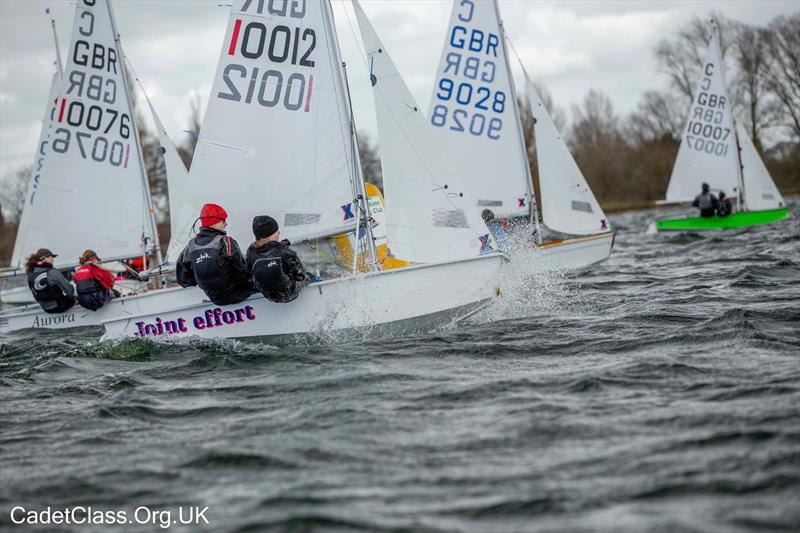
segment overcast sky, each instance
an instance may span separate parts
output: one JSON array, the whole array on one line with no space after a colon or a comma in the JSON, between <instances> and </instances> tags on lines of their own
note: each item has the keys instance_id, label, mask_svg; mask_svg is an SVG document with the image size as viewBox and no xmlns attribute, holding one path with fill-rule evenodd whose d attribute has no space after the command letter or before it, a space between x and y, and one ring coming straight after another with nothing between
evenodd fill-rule
<instances>
[{"instance_id":1,"label":"overcast sky","mask_svg":"<svg viewBox=\"0 0 800 533\"><path fill-rule=\"evenodd\" d=\"M665 86L665 79L657 73L652 51L657 42L672 35L691 18L716 10L731 18L756 25L764 25L777 15L797 12L798 0L653 1L567 1L499 0L506 27L530 74L549 88L557 104L565 108L580 101L590 87L608 93L618 113L632 112L644 91ZM124 48L172 139L178 144L185 140L190 97L198 93L206 101L228 19L230 0L115 0L113 4ZM62 55L67 53L76 3L68 0L0 0L0 176L32 161L53 69L54 45L45 8L50 7L56 19ZM362 5L422 108L428 110L433 81L445 36L452 4L451 0L362 0ZM341 0L332 1L343 55L348 66L354 110L359 129L375 135L374 113L367 71L355 38L359 35L351 5Z\"/></svg>"}]
</instances>

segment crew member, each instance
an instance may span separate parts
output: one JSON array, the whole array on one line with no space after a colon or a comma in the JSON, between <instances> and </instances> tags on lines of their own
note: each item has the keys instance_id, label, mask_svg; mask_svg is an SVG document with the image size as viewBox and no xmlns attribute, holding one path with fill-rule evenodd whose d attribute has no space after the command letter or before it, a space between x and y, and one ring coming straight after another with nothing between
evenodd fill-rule
<instances>
[{"instance_id":1,"label":"crew member","mask_svg":"<svg viewBox=\"0 0 800 533\"><path fill-rule=\"evenodd\" d=\"M75 302L75 293L73 287L59 270L55 269L53 265L56 255L47 249L43 248L27 258L26 271L28 275L28 285L34 297L46 313L61 313L71 308Z\"/></svg>"},{"instance_id":2,"label":"crew member","mask_svg":"<svg viewBox=\"0 0 800 533\"><path fill-rule=\"evenodd\" d=\"M491 233L500 250L505 252L508 248L508 235L501 222L497 219L492 211L488 209L484 209L481 214L483 219Z\"/></svg>"},{"instance_id":3,"label":"crew member","mask_svg":"<svg viewBox=\"0 0 800 533\"><path fill-rule=\"evenodd\" d=\"M187 245L178 257L176 265L176 275L178 283L184 287L199 286L215 305L227 305L239 303L255 292L252 286L245 261L237 242L224 231L227 226L227 213L220 205L209 203L202 207L200 217L201 227L197 234Z\"/></svg>"},{"instance_id":4,"label":"crew member","mask_svg":"<svg viewBox=\"0 0 800 533\"><path fill-rule=\"evenodd\" d=\"M80 267L76 269L73 278L76 285L78 303L83 307L92 311L96 311L103 307L107 302L119 294L113 290L114 282L114 274L98 265L100 260L94 250L86 250L79 259Z\"/></svg>"},{"instance_id":5,"label":"crew member","mask_svg":"<svg viewBox=\"0 0 800 533\"><path fill-rule=\"evenodd\" d=\"M280 241L280 232L277 222L272 217L264 215L255 217L252 224L253 231L256 241L249 246L247 253L247 264L252 276L253 284L268 300L279 303L291 302L299 296L300 291L314 279L312 275L306 272L298 255L290 247L290 242L285 239Z\"/></svg>"},{"instance_id":6,"label":"crew member","mask_svg":"<svg viewBox=\"0 0 800 533\"><path fill-rule=\"evenodd\" d=\"M731 200L726 195L723 191L720 191L718 200L719 204L717 210L717 214L721 217L725 217L729 216L732 212L733 208Z\"/></svg>"},{"instance_id":7,"label":"crew member","mask_svg":"<svg viewBox=\"0 0 800 533\"><path fill-rule=\"evenodd\" d=\"M716 196L711 193L709 185L706 183L702 183L702 193L696 196L692 204L693 207L697 207L700 211L700 217L711 217L715 215L719 202Z\"/></svg>"}]
</instances>

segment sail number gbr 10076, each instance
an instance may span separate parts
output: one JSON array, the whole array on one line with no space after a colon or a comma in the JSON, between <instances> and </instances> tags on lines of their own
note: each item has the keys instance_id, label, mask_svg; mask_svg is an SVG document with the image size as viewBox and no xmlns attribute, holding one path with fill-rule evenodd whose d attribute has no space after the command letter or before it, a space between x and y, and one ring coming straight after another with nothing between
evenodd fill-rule
<instances>
[{"instance_id":1,"label":"sail number gbr 10076","mask_svg":"<svg viewBox=\"0 0 800 533\"><path fill-rule=\"evenodd\" d=\"M309 111L313 85L313 75L307 76L300 71L287 74L276 68L263 68L235 63L228 63L222 73L223 88L216 96L221 99L270 107L281 106L290 111L304 110ZM247 59L254 60L266 57L270 63L277 65L287 64L301 67L314 68L315 64L313 53L317 44L317 37L314 29L279 25L269 28L262 22L254 21L245 23L240 19L235 19L227 55L234 56L238 54Z\"/></svg>"}]
</instances>

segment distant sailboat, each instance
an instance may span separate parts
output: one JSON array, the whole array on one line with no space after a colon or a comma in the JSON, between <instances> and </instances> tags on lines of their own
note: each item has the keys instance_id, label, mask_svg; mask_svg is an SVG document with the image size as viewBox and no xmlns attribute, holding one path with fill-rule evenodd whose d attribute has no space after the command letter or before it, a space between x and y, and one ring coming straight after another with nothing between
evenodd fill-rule
<instances>
[{"instance_id":1,"label":"distant sailboat","mask_svg":"<svg viewBox=\"0 0 800 533\"><path fill-rule=\"evenodd\" d=\"M509 67L503 27L496 1L466 2L455 0L432 97L430 122L441 133L458 174L474 197L477 209L490 211L492 216L510 221L530 216L533 239L538 241L538 216L526 146L521 126L513 78ZM612 250L613 238L606 217L577 166L532 84L526 75L527 92L534 121L543 221L546 227L564 234L581 237L537 243L543 252L532 267L544 269L577 269L606 259Z\"/></svg>"},{"instance_id":2,"label":"distant sailboat","mask_svg":"<svg viewBox=\"0 0 800 533\"><path fill-rule=\"evenodd\" d=\"M732 104L726 89L717 28L713 24L707 59L703 69L703 77L696 92L666 194L666 203L690 202L700 191L702 182L708 183L712 191L725 191L734 193L739 205L737 211L725 217L701 217L695 216L655 220L655 228L659 231L694 231L739 228L776 222L788 217L788 209L749 137L741 126L735 123L732 113Z\"/></svg>"},{"instance_id":3,"label":"distant sailboat","mask_svg":"<svg viewBox=\"0 0 800 533\"><path fill-rule=\"evenodd\" d=\"M334 236L355 231L353 242L366 245L371 271L318 282L306 288L293 303L274 303L257 294L238 305L218 307L200 298L186 305L180 301L182 289L160 296L161 306L157 311L105 321L106 338L197 336L211 338L259 338L318 335L364 328L395 331L446 323L474 312L496 295L495 280L504 256L480 251L482 242L489 242L488 230L463 195L431 142L430 129L357 3L356 10L367 48L375 54L373 80L381 141L384 181L387 192L386 226L388 245L411 261L427 263L387 271L374 270L377 262L370 215L355 142L355 130L331 7L328 1L270 3L236 0L233 5L207 109L191 169L181 197L182 207L167 256L176 257L189 238L200 208L206 201L222 204L229 213L229 233L243 246L252 241L251 219L266 212L280 222L282 234L296 245L316 245ZM196 289L182 290L195 296Z\"/></svg>"}]
</instances>

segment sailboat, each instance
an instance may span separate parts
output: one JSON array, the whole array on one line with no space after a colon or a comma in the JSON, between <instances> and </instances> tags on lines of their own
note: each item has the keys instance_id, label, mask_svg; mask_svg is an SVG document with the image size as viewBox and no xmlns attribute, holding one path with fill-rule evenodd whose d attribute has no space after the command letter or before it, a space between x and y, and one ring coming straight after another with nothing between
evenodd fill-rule
<instances>
[{"instance_id":1,"label":"sailboat","mask_svg":"<svg viewBox=\"0 0 800 533\"><path fill-rule=\"evenodd\" d=\"M571 236L566 239L541 242L536 201L521 123L513 77L509 65L504 30L496 0L479 2L454 1L450 22L438 70L431 103L430 124L440 132L459 175L473 196L477 208L513 226L524 217L530 218L529 232L542 255L531 260L532 270L578 269L606 259L610 255L614 237L604 213L571 155L529 78L525 74L528 96L534 121L543 221L547 228Z\"/></svg>"},{"instance_id":2,"label":"sailboat","mask_svg":"<svg viewBox=\"0 0 800 533\"><path fill-rule=\"evenodd\" d=\"M700 191L702 182L708 183L712 191L734 192L738 207L735 212L725 217L716 216L708 217L690 216L655 220L655 229L659 231L695 231L740 228L777 222L788 217L788 209L747 133L733 118L730 99L726 89L717 28L713 21L707 60L703 69L703 76L695 95L667 190L665 203L690 202Z\"/></svg>"},{"instance_id":3,"label":"sailboat","mask_svg":"<svg viewBox=\"0 0 800 533\"><path fill-rule=\"evenodd\" d=\"M84 249L91 247L106 261L152 254L160 255L153 210L121 50L111 5L108 0L84 1L77 2L72 38L63 83L54 81L49 100L32 181L23 211L12 260L13 271L5 275L24 272L24 259L41 247L49 248L59 255L56 267L67 268L75 265ZM146 311L151 300L148 294L135 294L110 301L99 311L89 311L77 305L64 313L48 315L37 305L22 307L0 314L0 333L29 328L68 328L100 325L102 320L117 316Z\"/></svg>"},{"instance_id":4,"label":"sailboat","mask_svg":"<svg viewBox=\"0 0 800 533\"><path fill-rule=\"evenodd\" d=\"M268 213L280 222L282 237L313 250L330 237L354 231L354 243L365 243L373 270L359 274L354 256L351 274L310 284L293 302L277 304L257 294L238 305L219 307L202 299L184 306L165 293L158 312L105 321L106 339L125 337L153 338L198 337L255 339L333 334L355 330L399 332L458 320L475 312L497 295L495 283L504 256L484 249L492 243L488 230L466 198L441 153L437 153L428 124L357 3L356 9L367 49L374 53L372 79L381 140L384 181L387 193L386 218L387 241L394 254L421 264L390 270L376 270L372 222L358 156L348 88L329 1L325 0L279 4L238 0L233 4L209 101L191 169L181 197L182 205L167 257L176 257L190 237L202 203L216 202L228 210L229 233L243 246L252 241L250 227L253 216ZM319 273L319 262L306 262L306 267Z\"/></svg>"}]
</instances>

